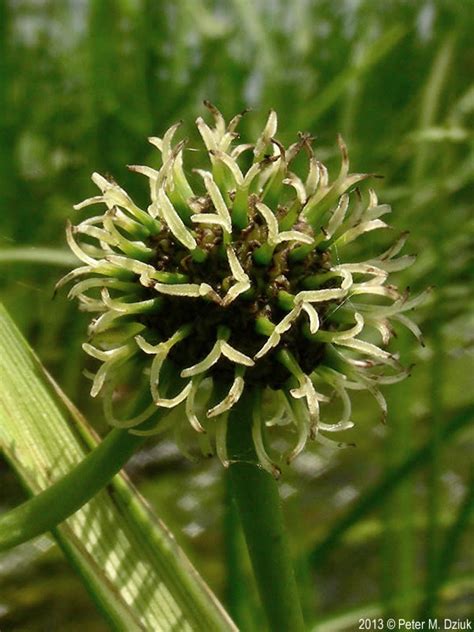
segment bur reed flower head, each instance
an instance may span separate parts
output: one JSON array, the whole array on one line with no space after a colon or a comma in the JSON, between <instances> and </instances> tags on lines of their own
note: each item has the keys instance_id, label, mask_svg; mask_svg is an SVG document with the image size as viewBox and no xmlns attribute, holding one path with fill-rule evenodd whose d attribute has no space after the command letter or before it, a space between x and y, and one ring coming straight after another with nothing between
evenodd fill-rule
<instances>
[{"instance_id":1,"label":"bur reed flower head","mask_svg":"<svg viewBox=\"0 0 474 632\"><path fill-rule=\"evenodd\" d=\"M184 419L200 436L204 452L216 451L227 465L225 433L228 414L247 388L258 394L254 408L253 439L261 466L277 475L278 469L269 453L267 435L284 421L294 425L294 443L282 456L289 462L301 452L309 438L328 443L327 434L352 427L350 390L367 390L375 397L385 416L387 407L378 386L399 381L408 374L386 347L393 333L392 322L399 322L420 338L419 328L406 316L424 297L411 298L387 282L390 274L410 266L413 256L398 256L406 240L406 233L394 238L390 247L371 259L360 261L354 244L373 231L392 231L382 218L391 208L379 203L373 189L362 195L356 185L371 176L350 172L346 146L340 137L341 166L334 180L314 153L312 136L300 133L296 142L285 148L277 138L277 115L273 110L255 144L239 144L236 129L243 114L236 115L228 124L213 105L206 103L214 121L210 126L200 117L196 122L203 143L201 168L190 170L185 164L187 140L174 141L180 124L173 125L162 138L148 139L161 154L161 167L128 166L149 181L151 202L146 210L140 208L117 183L94 172L92 178L101 194L74 206L78 210L97 204L105 205L106 211L67 228L67 243L84 265L67 274L59 283L75 282L68 296L77 298L82 309L94 313L84 350L101 364L93 377L92 396L103 393L104 411L110 423L138 433L160 432L163 420L146 430L136 427L153 417L157 409L179 409L175 428L179 434ZM134 362L149 374L149 404L132 419L117 419L113 409L114 393L119 382L120 368ZM328 424L319 408L340 399L340 419ZM292 171L296 162L304 163L304 178ZM264 399L271 400L271 407L259 405Z\"/></svg>"}]
</instances>

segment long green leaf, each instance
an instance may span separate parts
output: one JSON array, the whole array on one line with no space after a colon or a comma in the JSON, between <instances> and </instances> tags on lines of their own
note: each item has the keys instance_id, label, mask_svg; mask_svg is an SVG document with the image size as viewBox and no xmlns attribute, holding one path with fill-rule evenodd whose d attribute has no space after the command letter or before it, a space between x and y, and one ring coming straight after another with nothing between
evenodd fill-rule
<instances>
[{"instance_id":1,"label":"long green leaf","mask_svg":"<svg viewBox=\"0 0 474 632\"><path fill-rule=\"evenodd\" d=\"M93 597L116 630L160 630L214 631L237 630L232 622L162 523L156 518L124 475L117 475L110 485L55 530L54 536L69 560L83 578ZM48 376L4 309L0 304L0 447L28 490L35 495L62 477L80 462L97 441L85 420Z\"/></svg>"},{"instance_id":2,"label":"long green leaf","mask_svg":"<svg viewBox=\"0 0 474 632\"><path fill-rule=\"evenodd\" d=\"M78 260L76 256L70 252L63 249L40 247L20 247L16 248L0 249L0 264L8 265L14 263L32 263L64 267L70 267L77 264Z\"/></svg>"}]
</instances>

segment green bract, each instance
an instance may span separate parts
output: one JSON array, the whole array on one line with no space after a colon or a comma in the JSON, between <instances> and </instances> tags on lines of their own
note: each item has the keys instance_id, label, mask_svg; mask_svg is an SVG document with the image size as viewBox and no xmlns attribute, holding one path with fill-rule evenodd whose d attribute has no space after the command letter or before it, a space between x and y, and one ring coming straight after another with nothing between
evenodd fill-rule
<instances>
[{"instance_id":1,"label":"green bract","mask_svg":"<svg viewBox=\"0 0 474 632\"><path fill-rule=\"evenodd\" d=\"M159 432L166 422L160 421L150 430L134 429L160 408L181 408L176 427L180 433L183 418L201 435L201 446L206 453L216 450L223 463L228 464L225 435L227 414L249 385L272 403L270 407L254 407L253 434L255 448L262 467L277 475L279 470L270 454L268 434L285 423L294 425L294 444L283 455L288 462L300 453L309 437L326 443L325 433L352 427L349 390L368 389L386 414L386 403L377 385L396 382L408 374L385 348L392 334L391 320L404 324L420 339L419 328L403 314L421 302L423 295L411 299L386 282L390 273L410 266L413 256L398 256L407 236L401 234L387 250L369 260L353 262L354 242L369 232L389 229L381 217L391 210L387 205L380 205L372 189L364 198L354 185L370 176L350 173L346 146L338 139L342 158L339 174L331 183L326 167L315 158L310 135L300 134L297 142L286 148L276 139L277 116L273 110L255 144L235 144L241 113L226 124L217 108L206 103L214 118L213 128L198 117L197 126L207 151L202 169L187 170L184 165L185 141L172 145L179 125L172 126L162 138L148 139L162 154L162 167L130 166L149 180L151 204L143 211L118 184L95 173L92 178L102 193L75 206L77 210L96 203L106 204L106 212L67 227L68 245L84 264L67 275L58 283L75 282L68 296L77 298L82 309L95 313L84 350L102 364L93 378L92 395L103 392L106 416L112 425L131 428L131 433ZM111 409L122 366L132 363L149 374L149 404L133 419L118 420ZM320 405L337 397L343 402L340 419L328 424L321 420ZM304 179L292 172L292 162L306 162Z\"/></svg>"}]
</instances>

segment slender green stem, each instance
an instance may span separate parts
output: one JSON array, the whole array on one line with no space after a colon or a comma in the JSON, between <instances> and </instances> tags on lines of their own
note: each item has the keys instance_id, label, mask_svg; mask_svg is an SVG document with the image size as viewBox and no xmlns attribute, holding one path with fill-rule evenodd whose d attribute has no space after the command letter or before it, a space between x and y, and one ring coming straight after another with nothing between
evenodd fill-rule
<instances>
[{"instance_id":1,"label":"slender green stem","mask_svg":"<svg viewBox=\"0 0 474 632\"><path fill-rule=\"evenodd\" d=\"M122 429L114 429L107 436L81 463L49 488L0 517L0 551L5 550L29 540L43 533L51 530L83 506L116 475L144 440L144 438L132 435Z\"/></svg>"},{"instance_id":2,"label":"slender green stem","mask_svg":"<svg viewBox=\"0 0 474 632\"><path fill-rule=\"evenodd\" d=\"M243 394L238 404L232 409L228 424L227 446L231 463L229 470L233 496L236 501L259 591L268 620L271 631L296 632L304 630L304 623L286 535L277 484L270 474L258 466L252 438L252 413L255 403L255 393Z\"/></svg>"},{"instance_id":3,"label":"slender green stem","mask_svg":"<svg viewBox=\"0 0 474 632\"><path fill-rule=\"evenodd\" d=\"M226 572L225 605L228 612L240 630L251 630L255 627L255 600L249 599L248 580L245 567L245 543L236 505L232 501L231 482L229 476L225 476L225 503L223 528L224 538L224 551Z\"/></svg>"},{"instance_id":4,"label":"slender green stem","mask_svg":"<svg viewBox=\"0 0 474 632\"><path fill-rule=\"evenodd\" d=\"M447 532L444 540L444 544L437 559L438 567L432 581L431 590L426 594L426 598L420 613L420 620L431 620L436 613L436 608L439 598L439 593L449 577L452 566L459 551L462 538L465 534L469 525L470 516L474 511L474 466L471 470L470 481L463 500L459 506L458 513L451 527Z\"/></svg>"}]
</instances>

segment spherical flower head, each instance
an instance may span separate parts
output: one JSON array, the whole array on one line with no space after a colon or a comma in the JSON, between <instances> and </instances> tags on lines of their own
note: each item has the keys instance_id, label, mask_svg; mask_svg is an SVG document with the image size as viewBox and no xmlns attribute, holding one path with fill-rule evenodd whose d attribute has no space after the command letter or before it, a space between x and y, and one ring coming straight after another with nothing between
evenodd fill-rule
<instances>
[{"instance_id":1,"label":"spherical flower head","mask_svg":"<svg viewBox=\"0 0 474 632\"><path fill-rule=\"evenodd\" d=\"M374 231L391 232L382 217L391 211L387 205L379 203L373 189L363 196L356 185L371 176L367 174L350 174L346 146L340 137L341 167L334 180L313 152L311 135L301 133L295 143L286 148L277 139L277 115L273 110L255 144L238 144L236 129L242 114L236 116L227 124L217 108L206 102L213 118L213 126L198 118L196 122L204 147L202 168L189 171L184 162L187 141L173 142L180 124L173 125L162 138L148 139L161 154L161 167L129 166L150 181L150 204L145 211L116 183L94 172L92 178L101 194L74 206L78 210L94 204L105 204L105 212L66 228L69 247L84 264L64 277L58 285L74 281L68 296L77 298L82 309L94 313L84 350L101 363L93 378L92 396L103 393L104 411L110 423L141 434L159 432L166 424L162 418L152 423L157 409L179 412L173 416L179 436L185 419L200 436L204 453L215 451L227 466L226 435L227 416L247 388L255 396L252 436L261 466L278 475L277 457L270 458L268 434L285 423L293 426L294 443L278 458L291 462L303 449L308 438L328 443L326 434L352 427L349 391L365 389L375 397L385 417L387 408L378 385L396 382L408 374L386 347L392 335L392 321L397 321L421 338L419 329L405 314L423 300L423 294L413 299L387 282L390 273L410 266L413 256L399 255L407 236L399 235L388 249L369 260L357 261L357 240ZM133 364L149 375L149 402L139 414L127 420L117 418L112 407L122 367ZM338 398L341 403L340 419L327 423L321 415L320 406ZM294 163L304 163L304 178L292 171ZM260 404L270 399L271 407Z\"/></svg>"}]
</instances>

